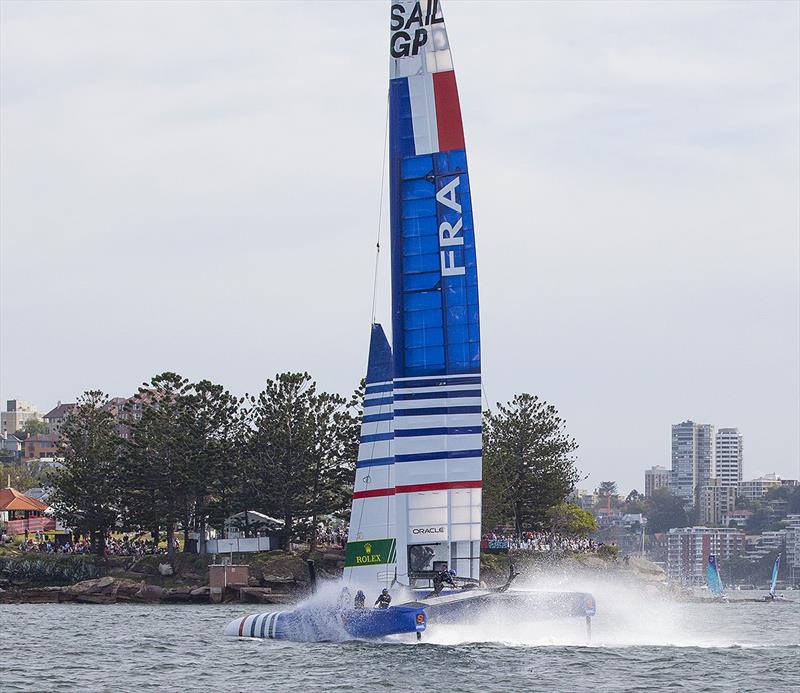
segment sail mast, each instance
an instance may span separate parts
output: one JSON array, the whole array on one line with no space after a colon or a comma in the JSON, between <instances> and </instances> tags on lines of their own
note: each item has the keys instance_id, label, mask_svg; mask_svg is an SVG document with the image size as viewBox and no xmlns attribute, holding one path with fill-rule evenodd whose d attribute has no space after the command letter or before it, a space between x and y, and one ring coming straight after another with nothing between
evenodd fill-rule
<instances>
[{"instance_id":1,"label":"sail mast","mask_svg":"<svg viewBox=\"0 0 800 693\"><path fill-rule=\"evenodd\" d=\"M396 489L398 574L404 579L442 567L455 568L460 576L479 579L482 468L479 310L472 203L459 99L447 32L439 0L405 0L391 4L390 34L390 182L394 380L394 468Z\"/></svg>"}]
</instances>

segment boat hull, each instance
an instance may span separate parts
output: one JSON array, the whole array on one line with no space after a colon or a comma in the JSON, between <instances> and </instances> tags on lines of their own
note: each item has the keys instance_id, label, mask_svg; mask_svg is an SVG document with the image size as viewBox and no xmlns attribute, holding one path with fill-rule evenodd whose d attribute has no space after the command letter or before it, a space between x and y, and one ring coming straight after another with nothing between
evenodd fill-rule
<instances>
[{"instance_id":1,"label":"boat hull","mask_svg":"<svg viewBox=\"0 0 800 693\"><path fill-rule=\"evenodd\" d=\"M301 642L315 642L378 638L403 633L422 633L426 626L426 615L422 608L402 605L385 609L343 609L300 608L290 611L276 611L250 615L236 619L228 624L224 632L225 636L289 640Z\"/></svg>"}]
</instances>

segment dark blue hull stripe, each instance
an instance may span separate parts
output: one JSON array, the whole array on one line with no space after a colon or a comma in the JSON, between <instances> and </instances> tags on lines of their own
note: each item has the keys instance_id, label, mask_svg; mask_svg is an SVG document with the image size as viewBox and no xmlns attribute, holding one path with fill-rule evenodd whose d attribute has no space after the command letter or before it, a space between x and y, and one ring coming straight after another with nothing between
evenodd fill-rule
<instances>
[{"instance_id":1,"label":"dark blue hull stripe","mask_svg":"<svg viewBox=\"0 0 800 693\"><path fill-rule=\"evenodd\" d=\"M394 437L411 437L424 436L447 435L474 434L482 432L482 426L467 426L463 427L454 427L450 428L446 427L395 430Z\"/></svg>"},{"instance_id":2,"label":"dark blue hull stripe","mask_svg":"<svg viewBox=\"0 0 800 693\"><path fill-rule=\"evenodd\" d=\"M462 391L450 391L440 392L418 393L399 393L392 398L396 401L437 399L452 398L481 397L481 390L464 390ZM372 406L371 400L364 406Z\"/></svg>"},{"instance_id":3,"label":"dark blue hull stripe","mask_svg":"<svg viewBox=\"0 0 800 693\"><path fill-rule=\"evenodd\" d=\"M403 417L428 415L467 414L479 414L483 411L481 406L456 406L452 407L437 407L410 409L403 409L395 410L393 416ZM364 417L364 421L367 421L367 417Z\"/></svg>"},{"instance_id":4,"label":"dark blue hull stripe","mask_svg":"<svg viewBox=\"0 0 800 693\"><path fill-rule=\"evenodd\" d=\"M408 462L451 459L472 458L480 458L482 455L482 449L475 449L471 450L447 451L438 452L422 453L399 455L395 456L395 462L399 463Z\"/></svg>"}]
</instances>

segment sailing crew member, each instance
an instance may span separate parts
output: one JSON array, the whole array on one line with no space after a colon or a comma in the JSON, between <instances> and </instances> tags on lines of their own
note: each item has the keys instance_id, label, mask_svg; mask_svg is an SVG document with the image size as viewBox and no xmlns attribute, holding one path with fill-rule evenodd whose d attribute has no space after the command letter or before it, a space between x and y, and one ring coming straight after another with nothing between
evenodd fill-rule
<instances>
[{"instance_id":1,"label":"sailing crew member","mask_svg":"<svg viewBox=\"0 0 800 693\"><path fill-rule=\"evenodd\" d=\"M361 609L365 608L365 595L362 590L358 590L355 596L354 603L354 609Z\"/></svg>"},{"instance_id":2,"label":"sailing crew member","mask_svg":"<svg viewBox=\"0 0 800 693\"><path fill-rule=\"evenodd\" d=\"M378 606L378 608L384 609L388 608L391 602L391 597L387 588L384 588L375 603L375 606Z\"/></svg>"},{"instance_id":3,"label":"sailing crew member","mask_svg":"<svg viewBox=\"0 0 800 693\"><path fill-rule=\"evenodd\" d=\"M456 574L456 572L453 568L449 570L443 570L436 574L433 579L434 596L438 596L442 591L445 582L452 587L456 587L453 578Z\"/></svg>"}]
</instances>

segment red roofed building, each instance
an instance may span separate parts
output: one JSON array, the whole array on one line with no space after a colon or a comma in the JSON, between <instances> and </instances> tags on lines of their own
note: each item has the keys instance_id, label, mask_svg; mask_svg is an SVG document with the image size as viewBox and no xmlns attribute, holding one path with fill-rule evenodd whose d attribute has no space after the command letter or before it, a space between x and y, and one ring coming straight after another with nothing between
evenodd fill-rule
<instances>
[{"instance_id":1,"label":"red roofed building","mask_svg":"<svg viewBox=\"0 0 800 693\"><path fill-rule=\"evenodd\" d=\"M5 527L5 532L10 535L55 530L55 519L44 514L49 506L41 501L28 497L11 487L0 489L0 521Z\"/></svg>"}]
</instances>

